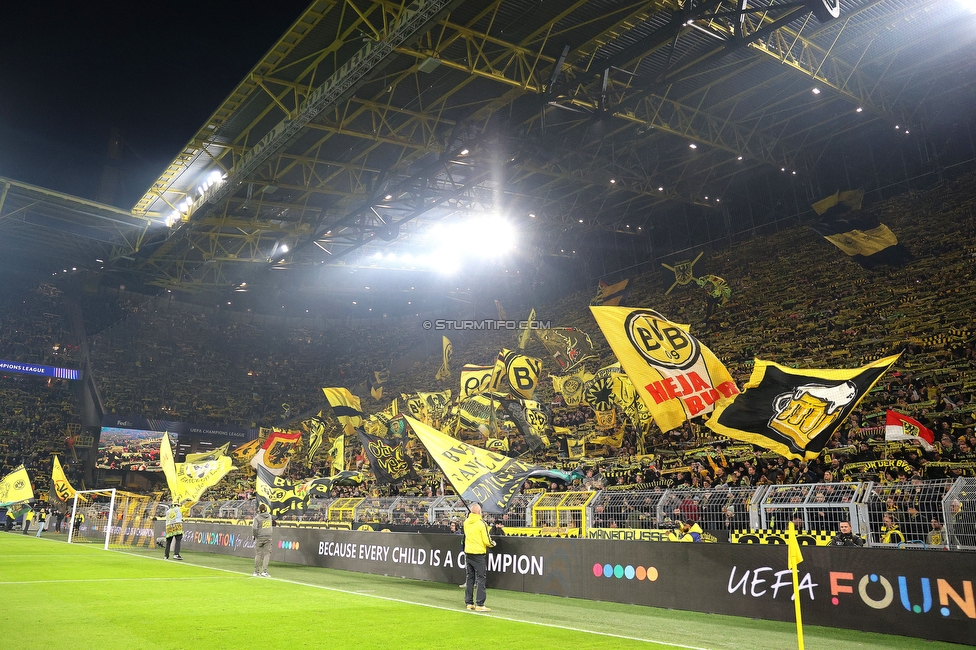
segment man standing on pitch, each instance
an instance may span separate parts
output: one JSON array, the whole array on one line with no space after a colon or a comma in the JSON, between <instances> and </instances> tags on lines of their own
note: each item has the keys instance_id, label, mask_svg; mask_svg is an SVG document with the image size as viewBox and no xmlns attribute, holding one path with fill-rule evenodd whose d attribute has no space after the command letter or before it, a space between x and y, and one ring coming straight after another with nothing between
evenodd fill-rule
<instances>
[{"instance_id":1,"label":"man standing on pitch","mask_svg":"<svg viewBox=\"0 0 976 650\"><path fill-rule=\"evenodd\" d=\"M495 546L495 542L490 538L488 526L481 517L482 510L480 504L471 504L469 514L464 523L464 549L466 560L466 572L465 601L467 609L480 612L487 612L491 610L484 605L486 599L487 549Z\"/></svg>"},{"instance_id":2,"label":"man standing on pitch","mask_svg":"<svg viewBox=\"0 0 976 650\"><path fill-rule=\"evenodd\" d=\"M272 529L274 522L266 504L261 503L252 523L252 533L255 543L254 577L270 577L267 570L272 548Z\"/></svg>"},{"instance_id":3,"label":"man standing on pitch","mask_svg":"<svg viewBox=\"0 0 976 650\"><path fill-rule=\"evenodd\" d=\"M180 561L184 560L180 554L181 541L183 536L183 527L182 512L179 503L174 501L169 509L167 510L165 531L166 541L164 557L168 560L170 555L171 543L173 547L174 559Z\"/></svg>"}]
</instances>

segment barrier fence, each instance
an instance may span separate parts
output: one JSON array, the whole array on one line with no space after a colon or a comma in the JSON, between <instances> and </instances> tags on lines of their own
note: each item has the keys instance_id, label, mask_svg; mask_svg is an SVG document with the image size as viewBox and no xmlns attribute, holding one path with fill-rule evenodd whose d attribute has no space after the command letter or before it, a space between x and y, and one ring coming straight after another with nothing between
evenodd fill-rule
<instances>
[{"instance_id":1,"label":"barrier fence","mask_svg":"<svg viewBox=\"0 0 976 650\"><path fill-rule=\"evenodd\" d=\"M618 539L663 539L677 521L695 521L708 534L707 540L773 544L783 541L780 534L792 521L810 543L827 544L840 521L849 521L868 546L976 551L976 478L898 483L847 482L749 487L717 487L704 490L682 489L660 489L648 491L546 492L516 495L508 512L500 517L487 516L522 535L542 528L550 534L574 530L572 535ZM332 499L311 499L305 514L280 518L283 526L327 525L335 528L409 530L447 530L467 515L466 505L455 495L436 497L363 497ZM255 515L255 500L200 502L191 508L190 519L249 520ZM593 530L602 531L599 535L588 535ZM612 533L614 529L631 533Z\"/></svg>"}]
</instances>

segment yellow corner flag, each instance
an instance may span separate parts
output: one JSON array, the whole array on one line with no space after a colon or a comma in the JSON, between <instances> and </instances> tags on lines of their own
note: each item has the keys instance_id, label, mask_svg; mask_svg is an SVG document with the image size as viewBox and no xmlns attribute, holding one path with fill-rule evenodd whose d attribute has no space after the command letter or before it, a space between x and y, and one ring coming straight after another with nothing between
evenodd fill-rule
<instances>
[{"instance_id":1,"label":"yellow corner flag","mask_svg":"<svg viewBox=\"0 0 976 650\"><path fill-rule=\"evenodd\" d=\"M797 532L792 520L788 527L787 545L788 549L788 567L792 572L793 592L797 631L798 646L799 650L804 650L800 599L798 574L797 569L799 564L804 560L797 539Z\"/></svg>"}]
</instances>

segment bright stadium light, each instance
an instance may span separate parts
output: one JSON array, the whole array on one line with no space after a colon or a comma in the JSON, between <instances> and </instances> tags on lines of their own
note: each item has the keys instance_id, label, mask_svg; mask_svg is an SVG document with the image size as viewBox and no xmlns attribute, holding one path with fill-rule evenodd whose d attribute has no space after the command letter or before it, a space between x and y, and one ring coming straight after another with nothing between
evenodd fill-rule
<instances>
[{"instance_id":1,"label":"bright stadium light","mask_svg":"<svg viewBox=\"0 0 976 650\"><path fill-rule=\"evenodd\" d=\"M464 251L466 255L482 258L495 258L503 256L514 248L517 240L517 232L513 225L505 219L495 216L489 217L475 217L449 223L440 223L431 230L430 235L432 247L430 253L433 259L437 260L437 265L442 267L448 258L456 258L459 251Z\"/></svg>"}]
</instances>

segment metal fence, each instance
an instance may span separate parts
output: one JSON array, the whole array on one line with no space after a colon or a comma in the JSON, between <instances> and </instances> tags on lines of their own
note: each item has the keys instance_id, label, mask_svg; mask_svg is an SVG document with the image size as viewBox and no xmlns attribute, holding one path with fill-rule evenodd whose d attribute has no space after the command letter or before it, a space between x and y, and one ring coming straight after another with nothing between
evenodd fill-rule
<instances>
[{"instance_id":1,"label":"metal fence","mask_svg":"<svg viewBox=\"0 0 976 650\"><path fill-rule=\"evenodd\" d=\"M946 529L947 516L944 507L944 503L955 482L951 480L935 480L925 481L917 480L903 483L870 484L866 500L866 519L868 526L866 537L869 544L880 546L909 546L921 548L947 548L949 544L949 535Z\"/></svg>"},{"instance_id":2,"label":"metal fence","mask_svg":"<svg viewBox=\"0 0 976 650\"><path fill-rule=\"evenodd\" d=\"M799 531L836 531L839 521L851 521L853 532L864 537L867 530L866 522L862 520L859 505L870 484L860 483L820 483L816 484L782 485L767 486L763 493L759 495L757 528L765 529L786 530L791 521Z\"/></svg>"},{"instance_id":3,"label":"metal fence","mask_svg":"<svg viewBox=\"0 0 976 650\"><path fill-rule=\"evenodd\" d=\"M705 530L732 532L750 529L786 529L791 521L802 531L836 531L839 521L850 520L853 530L873 546L976 550L976 477L947 480L879 484L850 482L730 488L718 487L705 490L679 489L643 491L549 492L514 495L507 513L499 516L487 515L485 519L513 527L545 527L649 529L670 527L678 520L694 520ZM316 521L354 525L358 523L382 523L422 527L458 525L468 514L467 508L457 495L438 497L416 497L311 499L305 513L281 518L285 520ZM255 512L255 500L200 502L191 508L191 518L251 519Z\"/></svg>"}]
</instances>

